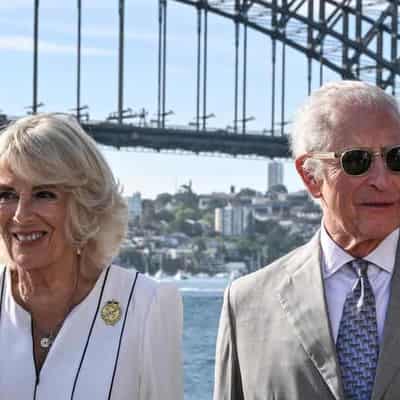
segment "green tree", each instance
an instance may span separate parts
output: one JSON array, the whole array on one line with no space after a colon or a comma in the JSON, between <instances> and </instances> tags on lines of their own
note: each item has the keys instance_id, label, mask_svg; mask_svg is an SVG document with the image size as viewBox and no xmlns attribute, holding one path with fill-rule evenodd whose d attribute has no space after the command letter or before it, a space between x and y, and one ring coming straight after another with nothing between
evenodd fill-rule
<instances>
[{"instance_id":1,"label":"green tree","mask_svg":"<svg viewBox=\"0 0 400 400\"><path fill-rule=\"evenodd\" d=\"M165 209L162 209L155 214L155 217L160 221L164 221L168 223L173 221L175 218L175 217L174 213L169 211Z\"/></svg>"},{"instance_id":2,"label":"green tree","mask_svg":"<svg viewBox=\"0 0 400 400\"><path fill-rule=\"evenodd\" d=\"M144 259L142 253L136 250L135 248L131 247L125 247L120 250L119 255L119 259L121 264L127 267L133 267L139 271L142 272L146 271L145 270L145 266Z\"/></svg>"},{"instance_id":3,"label":"green tree","mask_svg":"<svg viewBox=\"0 0 400 400\"><path fill-rule=\"evenodd\" d=\"M200 212L196 209L185 207L179 207L175 212L175 220L184 220L188 219L193 220L198 220L200 216Z\"/></svg>"},{"instance_id":4,"label":"green tree","mask_svg":"<svg viewBox=\"0 0 400 400\"><path fill-rule=\"evenodd\" d=\"M156 219L154 207L154 205L152 201L148 199L144 199L142 203L142 208L141 225L146 226L154 224Z\"/></svg>"},{"instance_id":5,"label":"green tree","mask_svg":"<svg viewBox=\"0 0 400 400\"><path fill-rule=\"evenodd\" d=\"M193 240L193 247L194 251L202 252L206 250L206 244L204 238L199 237L194 239Z\"/></svg>"},{"instance_id":6,"label":"green tree","mask_svg":"<svg viewBox=\"0 0 400 400\"><path fill-rule=\"evenodd\" d=\"M264 222L256 221L256 229L259 235L261 234L260 243L262 247L264 247L263 253L265 253L267 263L269 263L289 252L296 247L304 243L304 239L300 236L291 234L289 229L282 227L277 221L266 221Z\"/></svg>"},{"instance_id":7,"label":"green tree","mask_svg":"<svg viewBox=\"0 0 400 400\"><path fill-rule=\"evenodd\" d=\"M172 201L173 197L171 194L167 193L162 193L158 195L154 201L154 205L156 209L161 209L165 207L168 203Z\"/></svg>"},{"instance_id":8,"label":"green tree","mask_svg":"<svg viewBox=\"0 0 400 400\"><path fill-rule=\"evenodd\" d=\"M198 196L192 191L191 184L187 185L182 185L179 191L174 195L174 199L177 204L187 208L198 209Z\"/></svg>"},{"instance_id":9,"label":"green tree","mask_svg":"<svg viewBox=\"0 0 400 400\"><path fill-rule=\"evenodd\" d=\"M237 242L237 248L241 256L246 257L250 257L254 256L260 247L256 241L242 238L240 238Z\"/></svg>"},{"instance_id":10,"label":"green tree","mask_svg":"<svg viewBox=\"0 0 400 400\"><path fill-rule=\"evenodd\" d=\"M200 211L191 208L179 207L175 212L175 216L174 220L170 223L169 228L170 231L175 231L182 232L192 237L202 234L202 230L201 225L197 222L200 216Z\"/></svg>"},{"instance_id":11,"label":"green tree","mask_svg":"<svg viewBox=\"0 0 400 400\"><path fill-rule=\"evenodd\" d=\"M256 191L250 188L243 188L238 192L237 197L245 196L250 197L255 197L257 193Z\"/></svg>"},{"instance_id":12,"label":"green tree","mask_svg":"<svg viewBox=\"0 0 400 400\"><path fill-rule=\"evenodd\" d=\"M205 213L204 211L201 217L201 221L202 221L208 225L213 231L214 227L214 212L212 211L206 211Z\"/></svg>"},{"instance_id":13,"label":"green tree","mask_svg":"<svg viewBox=\"0 0 400 400\"><path fill-rule=\"evenodd\" d=\"M212 198L208 203L208 207L206 207L210 210L213 210L217 208L222 208L226 206L227 205L227 201L223 199L216 198Z\"/></svg>"}]
</instances>

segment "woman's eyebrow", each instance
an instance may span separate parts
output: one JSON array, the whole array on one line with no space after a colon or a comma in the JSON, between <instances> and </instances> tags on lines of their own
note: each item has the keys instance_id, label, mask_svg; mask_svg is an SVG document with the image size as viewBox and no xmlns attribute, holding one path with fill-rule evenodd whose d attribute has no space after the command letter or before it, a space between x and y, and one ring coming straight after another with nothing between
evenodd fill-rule
<instances>
[{"instance_id":1,"label":"woman's eyebrow","mask_svg":"<svg viewBox=\"0 0 400 400\"><path fill-rule=\"evenodd\" d=\"M49 189L53 190L57 190L57 186L52 184L48 184L44 185L39 185L32 187L33 192L34 191L41 190L49 190ZM15 190L15 188L11 186L4 184L0 184L0 190Z\"/></svg>"},{"instance_id":2,"label":"woman's eyebrow","mask_svg":"<svg viewBox=\"0 0 400 400\"><path fill-rule=\"evenodd\" d=\"M49 190L47 189L56 190L57 188L57 186L53 184L47 184L43 185L38 185L33 187L32 190L36 191L37 190Z\"/></svg>"}]
</instances>

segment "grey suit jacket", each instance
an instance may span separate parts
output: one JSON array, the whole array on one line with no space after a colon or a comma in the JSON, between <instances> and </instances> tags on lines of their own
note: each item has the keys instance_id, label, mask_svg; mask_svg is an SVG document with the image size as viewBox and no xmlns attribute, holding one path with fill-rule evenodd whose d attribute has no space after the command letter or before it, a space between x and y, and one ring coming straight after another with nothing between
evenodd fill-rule
<instances>
[{"instance_id":1,"label":"grey suit jacket","mask_svg":"<svg viewBox=\"0 0 400 400\"><path fill-rule=\"evenodd\" d=\"M335 348L331 332L324 293L320 262L319 233L309 243L297 249L265 268L235 281L226 291L221 316L217 343L214 400L326 400L345 400ZM390 295L372 400L400 400L400 253L398 247Z\"/></svg>"}]
</instances>

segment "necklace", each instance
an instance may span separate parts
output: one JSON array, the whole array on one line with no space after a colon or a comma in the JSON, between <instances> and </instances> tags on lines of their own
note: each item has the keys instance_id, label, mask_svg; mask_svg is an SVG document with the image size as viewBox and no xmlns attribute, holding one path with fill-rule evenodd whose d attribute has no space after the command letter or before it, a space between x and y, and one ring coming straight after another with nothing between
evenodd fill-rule
<instances>
[{"instance_id":1,"label":"necklace","mask_svg":"<svg viewBox=\"0 0 400 400\"><path fill-rule=\"evenodd\" d=\"M66 318L72 309L73 307L73 300L77 291L79 280L79 269L78 267L77 275L75 281L74 289L72 290L71 295L67 303L67 310L64 317L52 330L48 331L42 330L35 321L35 327L38 332L40 338L39 340L40 348L46 351L48 351L54 341Z\"/></svg>"},{"instance_id":2,"label":"necklace","mask_svg":"<svg viewBox=\"0 0 400 400\"><path fill-rule=\"evenodd\" d=\"M55 328L49 332L45 332L40 329L36 323L36 330L39 331L40 340L39 341L41 350L42 349L48 350L54 341L58 332L63 324L64 320L60 321Z\"/></svg>"}]
</instances>

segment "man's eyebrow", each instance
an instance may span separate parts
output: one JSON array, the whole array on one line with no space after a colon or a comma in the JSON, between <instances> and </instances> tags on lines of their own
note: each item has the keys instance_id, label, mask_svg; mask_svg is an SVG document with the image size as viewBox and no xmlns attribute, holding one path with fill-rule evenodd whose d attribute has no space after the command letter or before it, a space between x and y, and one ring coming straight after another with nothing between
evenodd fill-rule
<instances>
[{"instance_id":1,"label":"man's eyebrow","mask_svg":"<svg viewBox=\"0 0 400 400\"><path fill-rule=\"evenodd\" d=\"M8 185L0 184L0 190L14 190L14 189L13 187Z\"/></svg>"}]
</instances>

